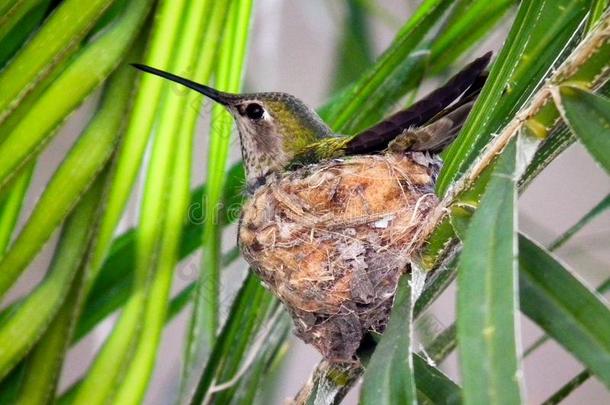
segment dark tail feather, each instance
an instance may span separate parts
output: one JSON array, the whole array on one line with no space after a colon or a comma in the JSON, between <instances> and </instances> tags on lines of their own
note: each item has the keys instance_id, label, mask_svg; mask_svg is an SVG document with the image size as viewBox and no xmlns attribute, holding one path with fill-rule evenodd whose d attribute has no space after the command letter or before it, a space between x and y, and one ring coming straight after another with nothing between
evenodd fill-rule
<instances>
[{"instance_id":1,"label":"dark tail feather","mask_svg":"<svg viewBox=\"0 0 610 405\"><path fill-rule=\"evenodd\" d=\"M479 95L481 90L487 79L488 75L488 71L483 71L477 78L473 84L468 89L459 99L459 100L450 106L446 108L440 112L427 122L430 123L444 116L449 114L455 110L466 104L471 103L470 108Z\"/></svg>"},{"instance_id":2,"label":"dark tail feather","mask_svg":"<svg viewBox=\"0 0 610 405\"><path fill-rule=\"evenodd\" d=\"M346 145L345 154L350 155L376 152L385 149L389 143L406 129L422 126L435 118L439 118L450 113L473 100L478 94L486 79L486 74L485 70L493 53L489 52L472 62L454 76L443 86L435 90L422 99L413 104L410 108L396 113L385 120L357 135ZM446 110L457 98L461 99L453 106Z\"/></svg>"}]
</instances>

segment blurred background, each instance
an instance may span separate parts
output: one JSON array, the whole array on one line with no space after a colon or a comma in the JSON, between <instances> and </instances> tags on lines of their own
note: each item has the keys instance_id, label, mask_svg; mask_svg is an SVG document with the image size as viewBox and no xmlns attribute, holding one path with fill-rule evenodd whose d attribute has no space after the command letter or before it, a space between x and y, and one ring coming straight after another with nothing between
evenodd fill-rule
<instances>
[{"instance_id":1,"label":"blurred background","mask_svg":"<svg viewBox=\"0 0 610 405\"><path fill-rule=\"evenodd\" d=\"M359 73L357 69L336 73L334 62L345 49L345 25L349 16L348 1L310 0L305 1L273 0L256 0L246 72L245 91L280 91L294 94L313 107L323 105L332 90ZM521 230L543 243L548 243L568 228L610 191L609 179L579 145L574 145L544 171L529 187L519 200L519 225ZM579 273L590 286L595 286L610 275L610 212L606 212L580 232L556 253L568 265L579 269ZM579 363L560 347L549 341L525 360L526 388L528 403L540 403L581 370ZM155 374L146 399L147 404L169 404L176 399L180 363L188 314L185 310L165 330ZM365 23L375 43L344 56L348 58L374 58L388 45L417 2L406 0L358 0L369 8ZM296 393L321 357L316 351L293 338L287 355L268 394L269 403L281 403ZM93 99L88 101L72 118L42 157L32 188L32 194L24 213L26 217L49 178L92 112ZM95 332L72 350L61 383L64 388L80 376L111 329L114 317L100 325ZM454 318L455 289L450 287L431 309L421 328L426 330L426 339L450 325ZM566 399L566 404L610 403L610 394L600 382L592 378ZM200 122L195 159L194 185L201 183L205 174L205 160L210 106L204 106ZM28 291L41 278L50 258L55 237L12 293L16 296ZM197 278L200 257L194 256L184 260L175 276L175 291ZM238 286L232 281L243 276L247 265L240 261L223 274L222 294L230 298ZM508 27L505 22L488 41L478 49L472 50L468 58L473 58L489 50L497 50L501 45ZM541 330L522 316L521 329L521 343L525 348L543 334ZM135 224L139 193L135 193L117 234ZM450 377L459 381L455 352L440 366ZM232 143L232 162L240 160L239 147L234 139ZM439 82L426 82L420 92L420 96L435 86ZM344 402L356 403L356 389ZM234 229L225 236L232 243L235 239Z\"/></svg>"}]
</instances>

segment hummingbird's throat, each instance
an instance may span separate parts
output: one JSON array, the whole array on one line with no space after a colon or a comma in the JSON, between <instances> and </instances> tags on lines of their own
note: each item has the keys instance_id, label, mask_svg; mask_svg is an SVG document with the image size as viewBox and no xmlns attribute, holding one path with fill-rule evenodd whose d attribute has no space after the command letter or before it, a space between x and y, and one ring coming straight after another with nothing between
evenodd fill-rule
<instances>
[{"instance_id":1,"label":"hummingbird's throat","mask_svg":"<svg viewBox=\"0 0 610 405\"><path fill-rule=\"evenodd\" d=\"M283 149L280 138L276 138L272 136L258 136L240 125L238 125L238 129L240 140L242 158L244 163L246 176L248 194L252 194L258 188L266 183L269 176L281 172L290 160Z\"/></svg>"}]
</instances>

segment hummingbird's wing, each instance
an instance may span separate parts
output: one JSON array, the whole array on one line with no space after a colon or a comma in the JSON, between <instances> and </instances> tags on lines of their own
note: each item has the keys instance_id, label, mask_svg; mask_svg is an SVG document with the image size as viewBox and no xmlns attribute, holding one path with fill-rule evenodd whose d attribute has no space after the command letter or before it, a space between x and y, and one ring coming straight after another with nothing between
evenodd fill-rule
<instances>
[{"instance_id":1,"label":"hummingbird's wing","mask_svg":"<svg viewBox=\"0 0 610 405\"><path fill-rule=\"evenodd\" d=\"M449 111L444 110L439 116L434 118L427 124L421 127L413 127L405 130L391 141L387 146L387 150L399 153L407 151L428 151L434 153L439 153L453 141L457 135L470 111L475 101L469 101L456 106Z\"/></svg>"},{"instance_id":2,"label":"hummingbird's wing","mask_svg":"<svg viewBox=\"0 0 610 405\"><path fill-rule=\"evenodd\" d=\"M437 152L447 145L455 138L475 99L483 85L487 76L486 68L493 53L489 52L472 62L454 76L443 86L435 90L405 110L396 113L383 121L353 137L346 143L344 151L345 155L372 153L386 149L390 143L398 136L412 129L432 125L426 133L430 139L426 139L422 142L413 142L414 150L429 150ZM424 133L411 131L411 141L417 140L413 136ZM442 125L433 126L435 121L440 120L445 117Z\"/></svg>"}]
</instances>

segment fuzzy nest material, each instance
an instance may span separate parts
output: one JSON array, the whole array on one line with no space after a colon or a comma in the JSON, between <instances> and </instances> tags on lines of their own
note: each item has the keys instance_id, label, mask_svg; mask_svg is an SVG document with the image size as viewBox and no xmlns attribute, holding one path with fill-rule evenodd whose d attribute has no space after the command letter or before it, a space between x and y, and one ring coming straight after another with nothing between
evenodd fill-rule
<instances>
[{"instance_id":1,"label":"fuzzy nest material","mask_svg":"<svg viewBox=\"0 0 610 405\"><path fill-rule=\"evenodd\" d=\"M326 359L333 361L351 361L367 331L384 332L399 276L409 267L410 256L419 243L418 233L422 221L438 201L434 193L434 182L440 167L439 159L420 152L380 155L357 156L342 160L334 160L304 167L284 175L259 188L244 206L239 233L240 245L246 259L271 291L287 306L294 320L297 336L316 347Z\"/></svg>"}]
</instances>

